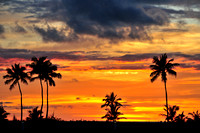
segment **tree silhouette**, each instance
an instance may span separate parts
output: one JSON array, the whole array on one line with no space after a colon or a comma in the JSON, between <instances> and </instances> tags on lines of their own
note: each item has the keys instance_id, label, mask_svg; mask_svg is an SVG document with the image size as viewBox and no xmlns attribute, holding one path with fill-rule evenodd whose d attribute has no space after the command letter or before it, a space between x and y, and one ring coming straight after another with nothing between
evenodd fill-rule
<instances>
[{"instance_id":1,"label":"tree silhouette","mask_svg":"<svg viewBox=\"0 0 200 133\"><path fill-rule=\"evenodd\" d=\"M101 104L101 108L106 107L108 108L104 109L107 111L106 115L101 118L106 118L108 122L109 121L113 121L114 122L119 119L123 119L126 117L119 117L119 115L123 115L123 113L119 112L118 111L122 105L122 104L117 101L121 100L121 98L117 98L119 99L115 98L118 96L113 94L115 93L113 92L109 95L104 96L107 98L102 100L106 102L102 105Z\"/></svg>"},{"instance_id":2,"label":"tree silhouette","mask_svg":"<svg viewBox=\"0 0 200 133\"><path fill-rule=\"evenodd\" d=\"M3 106L0 106L0 121L3 121L7 120L7 116L11 113L6 112Z\"/></svg>"},{"instance_id":3,"label":"tree silhouette","mask_svg":"<svg viewBox=\"0 0 200 133\"><path fill-rule=\"evenodd\" d=\"M182 123L186 122L187 117L184 115L184 110L182 113L175 117L175 122L178 123Z\"/></svg>"},{"instance_id":4,"label":"tree silhouette","mask_svg":"<svg viewBox=\"0 0 200 133\"><path fill-rule=\"evenodd\" d=\"M153 63L155 63L155 65L150 65L150 68L154 71L150 74L151 80L151 82L154 82L161 74L161 78L164 83L165 89L166 103L167 113L167 117L168 115L168 100L167 89L166 85L167 79L167 73L171 75L172 75L176 76L177 74L173 69L174 67L180 65L177 63L170 63L175 60L173 59L167 60L167 54L164 54L160 56L161 57L155 56L153 58Z\"/></svg>"},{"instance_id":5,"label":"tree silhouette","mask_svg":"<svg viewBox=\"0 0 200 133\"><path fill-rule=\"evenodd\" d=\"M55 86L55 80L54 82L53 78L62 78L62 75L59 73L54 72L57 71L57 66L52 64L50 61L51 60L47 60L45 64L43 73L44 79L46 83L47 89L47 107L46 114L46 118L48 118L48 85L53 86Z\"/></svg>"},{"instance_id":6,"label":"tree silhouette","mask_svg":"<svg viewBox=\"0 0 200 133\"><path fill-rule=\"evenodd\" d=\"M164 109L167 112L167 115L166 114L161 114L161 115L166 117L166 119L168 122L174 122L176 117L176 114L178 110L181 109L179 108L180 107L175 105L171 107L170 105L167 110L167 106L165 105L165 108ZM168 112L167 112L168 111Z\"/></svg>"},{"instance_id":7,"label":"tree silhouette","mask_svg":"<svg viewBox=\"0 0 200 133\"><path fill-rule=\"evenodd\" d=\"M10 88L8 89L12 90L17 83L18 85L19 90L20 94L21 108L21 122L23 119L23 112L22 97L22 92L19 81L21 81L23 83L28 84L27 79L31 79L30 78L26 72L23 72L27 69L24 67L20 66L20 64L14 64L11 69L9 68L6 69L7 73L7 75L3 76L4 79L8 79L5 82L6 85L11 83Z\"/></svg>"},{"instance_id":8,"label":"tree silhouette","mask_svg":"<svg viewBox=\"0 0 200 133\"><path fill-rule=\"evenodd\" d=\"M45 72L45 70L47 65L49 61L45 59L48 57L40 57L38 60L36 57L32 57L31 61L33 62L31 64L27 64L27 66L28 66L33 69L30 71L31 76L35 75L34 74L38 75L36 77L32 77L31 79L31 81L35 81L33 80L38 79L40 80L41 90L41 97L42 101L41 105L41 109L40 109L42 113L43 107L43 86L42 81L43 81L45 77L44 78Z\"/></svg>"},{"instance_id":9,"label":"tree silhouette","mask_svg":"<svg viewBox=\"0 0 200 133\"><path fill-rule=\"evenodd\" d=\"M27 117L27 120L35 121L40 120L43 118L42 113L44 113L40 110L38 110L38 107L35 107L35 109L34 107L32 111L28 111L29 115L29 117Z\"/></svg>"},{"instance_id":10,"label":"tree silhouette","mask_svg":"<svg viewBox=\"0 0 200 133\"><path fill-rule=\"evenodd\" d=\"M200 113L197 111L199 110L195 111L197 112L187 113L192 116L193 119L189 118L189 121L193 120L195 122L200 122Z\"/></svg>"}]
</instances>

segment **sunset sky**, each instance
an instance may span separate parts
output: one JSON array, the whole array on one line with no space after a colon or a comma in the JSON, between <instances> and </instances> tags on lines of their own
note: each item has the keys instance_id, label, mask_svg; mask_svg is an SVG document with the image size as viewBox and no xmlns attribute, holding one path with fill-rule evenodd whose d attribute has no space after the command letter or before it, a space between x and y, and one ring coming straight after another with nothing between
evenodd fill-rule
<instances>
[{"instance_id":1,"label":"sunset sky","mask_svg":"<svg viewBox=\"0 0 200 133\"><path fill-rule=\"evenodd\" d=\"M62 75L62 79L55 79L57 86L49 88L49 113L64 120L104 120L100 118L107 112L101 106L105 95L114 92L118 97L122 98L122 103L124 106L120 109L126 119L121 121L164 121L164 117L158 114L165 113L163 109L165 104L165 97L164 84L159 77L154 83L150 83L150 75L151 71L149 67L152 63L153 56L158 56L166 52L169 58L175 58L174 62L181 65L175 68L178 77L168 76L167 86L169 99L169 105L177 105L181 107L179 113L184 112L185 116L189 113L200 109L200 0L0 0L0 102L10 114L8 119L12 119L14 114L20 120L20 97L17 85L11 92L8 85L4 85L4 81L3 77L6 73L6 69L16 62L25 65L31 62L31 57L48 56L52 63L58 66L58 70ZM24 116L24 120L28 115L28 111L37 106L41 106L40 84L38 79L26 85L21 84L23 94ZM44 114L46 114L46 87L44 84Z\"/></svg>"}]
</instances>

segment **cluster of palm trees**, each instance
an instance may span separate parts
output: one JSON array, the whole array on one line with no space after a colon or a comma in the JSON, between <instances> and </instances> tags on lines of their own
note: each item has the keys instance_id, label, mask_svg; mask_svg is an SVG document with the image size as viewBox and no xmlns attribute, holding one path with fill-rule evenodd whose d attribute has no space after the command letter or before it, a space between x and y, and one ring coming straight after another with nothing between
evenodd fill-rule
<instances>
[{"instance_id":1,"label":"cluster of palm trees","mask_svg":"<svg viewBox=\"0 0 200 133\"><path fill-rule=\"evenodd\" d=\"M32 81L30 82L37 80L35 79L39 79L41 87L41 96L42 100L41 107L40 111L42 112L43 108L43 82L47 83L46 84L47 96L47 103L46 118L48 118L48 86L55 86L55 82L52 78L60 78L62 77L60 73L56 73L55 71L57 70L57 66L52 64L47 58L48 57L39 57L41 58L32 57L31 62L32 60L32 63L25 66L27 67L22 66L19 65L21 64L15 64L10 67L12 68L8 68L6 69L7 73L8 74L2 77L6 79L5 84L11 84L9 89L12 90L16 84L18 86L20 94L21 104L21 122L23 118L23 112L22 95L22 91L20 86L20 81L22 82L21 83L28 84L27 80ZM161 74L161 78L164 83L165 90L166 102L167 121L169 121L169 110L168 99L166 83L167 83L167 74L173 75L175 76L178 74L172 69L180 64L176 63L171 63L175 60L174 59L170 59L168 60L167 54L163 54L160 56L155 56L153 57L153 61L154 65L150 65L150 68L154 71L150 74L151 80L151 82L154 82ZM108 111L106 115L101 118L107 118L107 120L115 121L116 120L121 118L117 117L123 113L117 111L122 106L118 101L122 99L120 98L116 99L116 95L112 92L111 95L106 95L106 99L102 100L106 102L100 107L107 107L106 110ZM31 71L27 72L26 71L26 67L31 68ZM109 107L110 109L107 108Z\"/></svg>"},{"instance_id":2,"label":"cluster of palm trees","mask_svg":"<svg viewBox=\"0 0 200 133\"><path fill-rule=\"evenodd\" d=\"M40 111L42 112L43 108L43 82L47 83L46 84L47 96L47 103L46 118L48 118L48 89L49 85L51 86L55 86L55 80L54 82L53 78L60 78L62 77L60 73L56 73L57 67L57 66L52 64L50 60L47 59L47 57L39 57L41 58L32 57L31 61L33 62L31 64L27 64L25 68L25 66L21 66L20 64L15 64L11 66L11 68L6 68L7 74L2 77L5 79L6 79L5 84L11 84L9 88L11 90L16 86L14 85L18 85L19 90L20 94L21 110L21 122L23 119L23 111L22 94L22 90L20 84L20 80L21 82L21 83L28 84L28 80L29 81L31 82L37 80L35 79L39 79L41 87L41 96L42 100L41 107ZM31 68L31 71L27 71L26 67L27 67Z\"/></svg>"},{"instance_id":3,"label":"cluster of palm trees","mask_svg":"<svg viewBox=\"0 0 200 133\"><path fill-rule=\"evenodd\" d=\"M154 82L161 74L161 79L164 83L165 89L166 103L165 107L166 107L165 111L167 112L166 117L166 119L169 123L171 113L168 112L170 112L168 102L168 97L166 84L167 82L167 74L173 75L175 76L178 74L172 69L175 67L180 65L177 63L171 63L175 60L174 59L170 59L168 60L167 54L162 54L160 57L156 56L153 57L153 61L154 65L150 65L150 67L153 71L150 75L151 79L151 82ZM106 99L103 99L104 102L105 100L105 104L104 104L100 107L110 107L110 109L106 108L107 112L107 114L101 118L106 118L108 122L109 121L117 121L115 120L120 119L118 116L123 114L120 112L118 112L118 109L123 105L118 102L121 98L116 99L116 97L113 92L109 95L106 95Z\"/></svg>"},{"instance_id":4,"label":"cluster of palm trees","mask_svg":"<svg viewBox=\"0 0 200 133\"><path fill-rule=\"evenodd\" d=\"M187 122L191 123L192 122L200 123L200 112L199 114L198 109L196 112L188 113L188 115L189 115L193 118L190 118L184 114L184 111L180 114L177 115L177 111L181 108L179 106L173 105L174 106L169 106L168 108L168 114L166 115L167 114L162 114L160 115L165 116L166 120L169 122L183 123ZM167 110L166 108L165 108L164 109L166 112Z\"/></svg>"}]
</instances>

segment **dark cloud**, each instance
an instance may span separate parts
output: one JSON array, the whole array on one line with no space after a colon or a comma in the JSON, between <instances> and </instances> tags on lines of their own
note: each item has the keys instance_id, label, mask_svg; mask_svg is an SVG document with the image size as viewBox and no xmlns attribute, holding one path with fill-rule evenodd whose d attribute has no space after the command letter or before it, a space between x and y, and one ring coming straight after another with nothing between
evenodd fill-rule
<instances>
[{"instance_id":1,"label":"dark cloud","mask_svg":"<svg viewBox=\"0 0 200 133\"><path fill-rule=\"evenodd\" d=\"M26 29L18 24L18 23L15 24L17 25L13 28L14 32L21 33L27 33Z\"/></svg>"},{"instance_id":2,"label":"dark cloud","mask_svg":"<svg viewBox=\"0 0 200 133\"><path fill-rule=\"evenodd\" d=\"M91 52L77 51L62 52L54 51L34 51L23 49L0 49L0 65L5 64L3 65L10 63L6 60L12 58L20 58L29 60L34 56L39 57L44 56L48 56L49 59L54 59L52 58L60 59L76 61L99 60L98 61L114 60L119 61L128 61L132 62L137 61L151 59L155 56L159 56L162 54L160 53L152 53L134 54L129 53L131 52L126 53L128 52L117 51L117 53L124 53L124 55L120 56L111 56L105 55L106 51L101 52L99 51L89 51ZM131 64L128 65L120 64L116 65L102 66L92 66L88 69L104 70L115 69L144 69L148 68L148 64L135 65ZM168 57L171 58L185 58L185 60L194 61L200 61L200 54L195 54L193 55L189 54L185 54L178 52L174 52L176 53L167 53ZM179 62L181 63L180 67L185 68L190 68L192 67L196 69L196 70L200 70L200 64L192 63L183 63ZM61 69L65 70L69 70L74 69L69 66L62 66L56 65ZM73 82L78 82L78 80L76 79L72 79ZM0 70L4 72L4 69ZM81 67L80 70L82 70Z\"/></svg>"},{"instance_id":3,"label":"dark cloud","mask_svg":"<svg viewBox=\"0 0 200 133\"><path fill-rule=\"evenodd\" d=\"M47 26L49 27L46 29L40 28L36 26L34 26L34 30L40 35L41 35L44 42L61 42L70 41L76 39L77 37L76 35L70 34L67 36L65 34L63 30L60 30L60 31L55 28Z\"/></svg>"},{"instance_id":4,"label":"dark cloud","mask_svg":"<svg viewBox=\"0 0 200 133\"><path fill-rule=\"evenodd\" d=\"M143 65L119 65L111 66L113 65L109 66L93 66L90 68L97 70L110 70L114 69L127 70L133 70L142 69L146 69L150 67Z\"/></svg>"},{"instance_id":5,"label":"dark cloud","mask_svg":"<svg viewBox=\"0 0 200 133\"><path fill-rule=\"evenodd\" d=\"M163 15L164 10L156 13L152 11L150 12L145 11L142 7L132 3L131 1L127 0L124 1L120 0L83 0L85 1L79 0L63 0L63 4L66 11L62 14L65 19L64 21L78 34L83 34L96 35L99 37L113 39L129 38L136 39L149 39L145 26L156 25L163 25L169 21L166 15ZM143 38L141 37L146 36Z\"/></svg>"},{"instance_id":6,"label":"dark cloud","mask_svg":"<svg viewBox=\"0 0 200 133\"><path fill-rule=\"evenodd\" d=\"M149 53L145 54L126 54L122 56L116 57L112 57L113 60L126 61L134 61L146 59L152 58L153 56L157 56L160 54L152 53Z\"/></svg>"},{"instance_id":7,"label":"dark cloud","mask_svg":"<svg viewBox=\"0 0 200 133\"><path fill-rule=\"evenodd\" d=\"M171 28L165 28L160 31L162 32L187 32L188 30L189 29L185 29Z\"/></svg>"},{"instance_id":8,"label":"dark cloud","mask_svg":"<svg viewBox=\"0 0 200 133\"><path fill-rule=\"evenodd\" d=\"M5 59L12 58L16 58L31 59L31 57L35 56L39 57L44 56L48 56L49 59L55 58L62 59L77 61L92 60L109 60L128 61L135 61L147 59L152 58L155 56L159 56L162 54L160 53L152 53L134 54L129 53L131 52L115 51L118 53L124 53L124 55L120 56L109 56L105 54L108 52L104 51L103 52L99 51L91 51L87 52L83 51L71 51L67 52L49 51L36 51L24 49L6 49L0 48L0 57L1 57ZM173 58L182 57L192 60L200 60L200 54L194 54L194 55L179 53L180 52L177 52L173 53L168 53L169 58ZM70 66L65 66L65 68L68 68ZM60 67L62 66L57 66Z\"/></svg>"},{"instance_id":9,"label":"dark cloud","mask_svg":"<svg viewBox=\"0 0 200 133\"><path fill-rule=\"evenodd\" d=\"M21 109L21 107L19 106L6 106L7 108L16 109ZM23 109L32 109L36 107L37 106L23 106Z\"/></svg>"},{"instance_id":10,"label":"dark cloud","mask_svg":"<svg viewBox=\"0 0 200 133\"><path fill-rule=\"evenodd\" d=\"M123 39L152 40L151 32L149 32L149 27L157 25L158 26L164 25L169 23L171 19L179 17L180 18L200 18L200 12L192 9L194 8L198 9L200 8L200 4L199 0L132 0L56 0L24 1L18 0L10 1L2 0L1 5L9 5L8 11L12 13L26 13L27 15L23 17L29 22L33 23L37 23L44 19L48 22L49 21L62 21L67 25L71 32L66 31L69 29L58 30L49 26L47 29L35 26L34 28L36 32L42 36L43 41L48 42L59 42L72 41L77 40L79 35L90 35L117 41ZM171 32L174 31L185 31L176 29L163 29ZM19 31L23 32L23 27L16 27ZM170 8L171 4L177 6L177 8ZM66 36L64 30L71 34Z\"/></svg>"}]
</instances>

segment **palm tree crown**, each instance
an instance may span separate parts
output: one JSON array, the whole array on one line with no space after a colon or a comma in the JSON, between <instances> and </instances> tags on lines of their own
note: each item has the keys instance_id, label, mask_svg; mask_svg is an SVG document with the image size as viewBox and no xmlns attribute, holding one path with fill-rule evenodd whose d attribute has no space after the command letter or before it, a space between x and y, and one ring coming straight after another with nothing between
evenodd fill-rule
<instances>
[{"instance_id":1,"label":"palm tree crown","mask_svg":"<svg viewBox=\"0 0 200 133\"><path fill-rule=\"evenodd\" d=\"M102 100L106 102L102 105L101 104L101 108L105 107L106 106L110 106L114 104L119 105L117 106L122 106L121 103L117 102L122 99L120 98L116 99L117 95L114 95L114 92L113 92L109 95L104 96L107 98Z\"/></svg>"},{"instance_id":2,"label":"palm tree crown","mask_svg":"<svg viewBox=\"0 0 200 133\"><path fill-rule=\"evenodd\" d=\"M162 81L166 82L167 80L167 73L171 75L172 75L176 76L177 74L173 69L174 67L180 65L177 63L170 63L175 60L173 59L167 60L167 54L164 54L160 56L160 58L157 57L159 56L154 56L153 59L153 63L155 63L155 65L150 65L150 67L153 71L150 75L151 78L152 76L151 81L152 82L154 82L161 74L161 77Z\"/></svg>"},{"instance_id":3,"label":"palm tree crown","mask_svg":"<svg viewBox=\"0 0 200 133\"><path fill-rule=\"evenodd\" d=\"M44 75L46 67L49 61L50 60L46 60L47 57L46 56L44 57L40 57L39 59L35 57L32 57L31 61L33 62L31 64L27 64L27 66L28 66L33 69L30 71L31 77L33 74L37 74L39 76L31 78L31 81L34 81L35 79L39 79L43 80L44 79Z\"/></svg>"},{"instance_id":4,"label":"palm tree crown","mask_svg":"<svg viewBox=\"0 0 200 133\"><path fill-rule=\"evenodd\" d=\"M5 81L5 84L10 84L12 81L12 85L11 83L9 90L10 89L11 91L18 82L19 81L21 81L23 83L28 84L27 79L31 79L30 78L26 72L23 72L27 69L24 67L20 66L20 64L14 64L13 66L12 64L12 69L8 68L6 69L7 73L7 75L3 76L4 79L8 79Z\"/></svg>"},{"instance_id":5,"label":"palm tree crown","mask_svg":"<svg viewBox=\"0 0 200 133\"><path fill-rule=\"evenodd\" d=\"M59 73L54 72L57 71L57 66L52 64L49 60L46 62L44 69L45 67L45 69L43 73L44 80L49 83L50 86L55 86L55 80L54 82L53 78L60 78L58 79L62 78L62 75Z\"/></svg>"}]
</instances>

